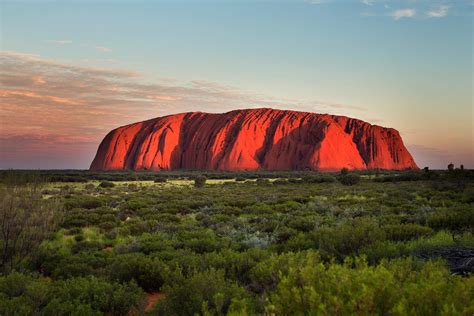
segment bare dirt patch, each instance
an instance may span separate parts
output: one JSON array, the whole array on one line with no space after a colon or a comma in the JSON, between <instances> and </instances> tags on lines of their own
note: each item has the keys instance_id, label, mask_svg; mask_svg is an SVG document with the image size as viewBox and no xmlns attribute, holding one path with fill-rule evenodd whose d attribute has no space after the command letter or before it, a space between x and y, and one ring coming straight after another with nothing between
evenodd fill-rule
<instances>
[{"instance_id":1,"label":"bare dirt patch","mask_svg":"<svg viewBox=\"0 0 474 316\"><path fill-rule=\"evenodd\" d=\"M152 293L147 293L146 298L146 304L145 311L150 311L156 303L158 301L164 297L164 294L160 292L154 292Z\"/></svg>"}]
</instances>

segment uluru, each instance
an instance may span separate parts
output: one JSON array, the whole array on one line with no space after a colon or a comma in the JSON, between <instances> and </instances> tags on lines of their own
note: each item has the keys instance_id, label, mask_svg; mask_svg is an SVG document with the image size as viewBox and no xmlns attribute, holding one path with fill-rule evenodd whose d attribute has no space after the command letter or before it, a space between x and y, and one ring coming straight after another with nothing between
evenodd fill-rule
<instances>
[{"instance_id":1,"label":"uluru","mask_svg":"<svg viewBox=\"0 0 474 316\"><path fill-rule=\"evenodd\" d=\"M107 134L101 143L90 167L91 170L160 170L191 169L228 171L249 170L298 170L337 171L344 167L352 170L383 169L401 170L418 168L413 158L406 148L397 130L370 124L361 120L341 116L284 110L261 108L255 109L236 110L221 114L197 112L183 113L160 117L116 128Z\"/></svg>"}]
</instances>

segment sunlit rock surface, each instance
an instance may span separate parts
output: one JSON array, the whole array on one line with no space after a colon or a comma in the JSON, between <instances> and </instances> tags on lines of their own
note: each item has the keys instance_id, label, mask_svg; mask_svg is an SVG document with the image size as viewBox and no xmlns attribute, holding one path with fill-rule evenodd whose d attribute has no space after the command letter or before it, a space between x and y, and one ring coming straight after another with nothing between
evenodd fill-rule
<instances>
[{"instance_id":1,"label":"sunlit rock surface","mask_svg":"<svg viewBox=\"0 0 474 316\"><path fill-rule=\"evenodd\" d=\"M257 109L237 110L221 114L195 112L178 114L161 117L117 128L110 132L101 143L90 168L92 170L125 170L201 169L210 170L300 170L337 171L344 167L351 169L419 169L406 148L397 130L369 124L363 121L342 116L270 109Z\"/></svg>"}]
</instances>

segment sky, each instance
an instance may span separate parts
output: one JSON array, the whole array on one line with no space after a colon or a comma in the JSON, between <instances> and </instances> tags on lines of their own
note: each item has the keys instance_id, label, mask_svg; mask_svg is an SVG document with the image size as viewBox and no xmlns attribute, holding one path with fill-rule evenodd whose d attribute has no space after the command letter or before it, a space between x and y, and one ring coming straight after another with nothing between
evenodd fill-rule
<instances>
[{"instance_id":1,"label":"sky","mask_svg":"<svg viewBox=\"0 0 474 316\"><path fill-rule=\"evenodd\" d=\"M345 115L399 130L405 144L420 167L443 169L450 163L474 169L473 56L473 0L317 0L123 1L119 0L19 1L0 1L0 168L45 169L88 169L102 138L108 131L119 126L164 115L190 111L223 112L235 109L263 107Z\"/></svg>"}]
</instances>

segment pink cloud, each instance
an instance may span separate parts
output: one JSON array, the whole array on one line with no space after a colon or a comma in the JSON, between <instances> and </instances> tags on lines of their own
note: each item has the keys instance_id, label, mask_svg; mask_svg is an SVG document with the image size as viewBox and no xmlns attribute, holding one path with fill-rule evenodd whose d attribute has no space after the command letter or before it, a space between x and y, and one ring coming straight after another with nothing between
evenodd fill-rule
<instances>
[{"instance_id":1,"label":"pink cloud","mask_svg":"<svg viewBox=\"0 0 474 316\"><path fill-rule=\"evenodd\" d=\"M71 99L58 97L57 96L41 95L34 92L25 91L17 90L0 90L0 98L22 98L20 97L37 99L41 101L46 102L50 101L56 103L68 105L77 105L82 104L79 102Z\"/></svg>"},{"instance_id":2,"label":"pink cloud","mask_svg":"<svg viewBox=\"0 0 474 316\"><path fill-rule=\"evenodd\" d=\"M180 100L180 97L176 96L157 95L156 95L149 95L151 96L146 96L146 98L156 100L162 100L171 101Z\"/></svg>"}]
</instances>

